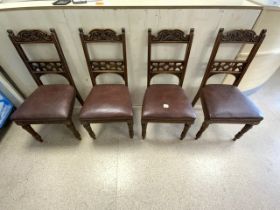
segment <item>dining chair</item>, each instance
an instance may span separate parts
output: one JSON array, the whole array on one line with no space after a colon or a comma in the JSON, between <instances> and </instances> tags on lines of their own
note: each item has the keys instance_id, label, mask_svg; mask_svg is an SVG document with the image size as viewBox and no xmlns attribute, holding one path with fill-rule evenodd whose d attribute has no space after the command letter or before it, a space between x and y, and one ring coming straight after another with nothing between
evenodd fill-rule
<instances>
[{"instance_id":1,"label":"dining chair","mask_svg":"<svg viewBox=\"0 0 280 210\"><path fill-rule=\"evenodd\" d=\"M134 134L133 129L133 114L131 101L128 86L127 70L126 49L126 44L125 31L123 28L121 34L118 34L114 31L110 29L93 29L87 35L80 27L80 37L89 72L93 86L80 112L80 120L84 127L92 138L97 139L90 125L92 123L121 122L126 122L128 126L130 139ZM92 58L89 53L88 44L95 44L100 43L122 44L122 52L123 58L114 60ZM96 78L101 74L108 74L108 73L120 75L126 84L97 84Z\"/></svg>"},{"instance_id":2,"label":"dining chair","mask_svg":"<svg viewBox=\"0 0 280 210\"><path fill-rule=\"evenodd\" d=\"M76 96L80 103L83 104L83 101L76 87L70 72L65 58L56 33L54 29L50 29L50 33L39 30L22 30L16 34L11 30L7 31L10 39L29 72L39 87L28 97L24 101L13 114L11 118L15 123L19 125L33 136L33 137L40 142L44 142L39 134L31 127L31 124L65 124L72 132L76 138L81 139L79 132L76 129L72 120L72 114ZM24 50L23 45L27 45L42 44L50 44L54 46L57 52L59 59L57 60L34 60L29 58ZM41 76L50 74L61 75L70 83L68 84L58 84L44 85L41 79Z\"/></svg>"},{"instance_id":3,"label":"dining chair","mask_svg":"<svg viewBox=\"0 0 280 210\"><path fill-rule=\"evenodd\" d=\"M187 65L191 49L194 33L194 29L191 29L189 34L186 34L182 31L177 29L173 30L162 30L157 33L157 35L152 35L151 28L148 31L148 44L147 81L147 87L143 102L141 119L142 129L142 136L145 140L146 134L147 122L160 123L183 123L184 127L180 137L181 141L184 138L190 126L194 121L196 117L195 113L182 87L185 75ZM152 45L165 44L181 44L186 45L184 59L178 60L152 60L151 55ZM173 84L151 84L151 79L155 76L162 74L171 74L177 76L179 80L179 85Z\"/></svg>"},{"instance_id":4,"label":"dining chair","mask_svg":"<svg viewBox=\"0 0 280 210\"><path fill-rule=\"evenodd\" d=\"M241 131L237 133L233 139L234 141L242 137L241 136L255 125L259 124L263 119L263 117L259 110L251 100L237 88L249 66L256 54L264 39L266 34L266 30L262 30L258 36L253 30L232 30L225 33L222 27L218 32L206 70L199 89L192 103L193 107L200 97L204 116L204 121L200 129L196 135L196 139L198 139L211 123L217 123L245 124ZM252 47L246 59L240 60L242 59L216 59L217 52L221 44L236 44L240 46L240 44L250 44ZM233 75L234 77L234 81L232 85L222 84L207 84L207 80L211 77L218 74Z\"/></svg>"}]
</instances>

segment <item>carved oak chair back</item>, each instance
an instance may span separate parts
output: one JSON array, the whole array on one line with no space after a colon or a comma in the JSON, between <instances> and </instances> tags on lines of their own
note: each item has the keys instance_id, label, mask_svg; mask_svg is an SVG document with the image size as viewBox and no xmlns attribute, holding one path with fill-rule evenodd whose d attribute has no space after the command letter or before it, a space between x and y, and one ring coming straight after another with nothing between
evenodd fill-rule
<instances>
[{"instance_id":1,"label":"carved oak chair back","mask_svg":"<svg viewBox=\"0 0 280 210\"><path fill-rule=\"evenodd\" d=\"M229 31L225 33L223 28L221 28L218 33L214 45L204 76L197 94L193 100L192 105L195 105L199 97L200 92L202 88L206 85L208 79L214 75L219 74L232 74L235 78L233 85L238 86L242 79L248 68L255 56L265 37L266 30L262 30L258 36L253 30L235 30ZM222 60L216 59L217 52L221 44L228 44L226 43L237 44L254 44L249 54L245 60L232 59Z\"/></svg>"},{"instance_id":2,"label":"carved oak chair back","mask_svg":"<svg viewBox=\"0 0 280 210\"><path fill-rule=\"evenodd\" d=\"M55 29L50 29L50 34L40 30L21 30L16 36L12 30L8 30L9 37L26 66L30 73L33 78L39 87L43 84L40 78L42 75L51 74L57 74L62 76L67 79L67 80L75 89L77 98L81 104L83 104L83 100L80 95L76 87L70 72L58 38ZM55 47L59 57L59 60L52 60L48 61L42 60L30 60L22 47L23 44L53 44Z\"/></svg>"},{"instance_id":3,"label":"carved oak chair back","mask_svg":"<svg viewBox=\"0 0 280 210\"><path fill-rule=\"evenodd\" d=\"M106 73L111 73L120 75L124 81L126 86L128 85L127 72L127 68L126 47L125 30L126 29L122 28L122 33L118 34L114 31L110 29L95 29L91 30L88 34L84 34L84 32L82 28L79 29L80 37L87 64L89 73L92 81L92 85L96 85L96 79L98 75ZM123 59L113 60L100 60L90 58L88 47L88 43L121 43L122 47Z\"/></svg>"},{"instance_id":4,"label":"carved oak chair back","mask_svg":"<svg viewBox=\"0 0 280 210\"><path fill-rule=\"evenodd\" d=\"M165 74L172 74L178 77L179 81L179 85L182 86L184 79L187 65L189 57L193 39L194 29L190 29L190 33L186 34L182 31L177 29L173 30L162 30L157 33L157 35L152 35L151 28L148 31L148 60L147 73L148 75L147 86L150 86L151 79L156 75L164 73ZM184 59L182 60L152 60L151 57L152 44L173 44L176 43L187 44L185 52Z\"/></svg>"}]
</instances>

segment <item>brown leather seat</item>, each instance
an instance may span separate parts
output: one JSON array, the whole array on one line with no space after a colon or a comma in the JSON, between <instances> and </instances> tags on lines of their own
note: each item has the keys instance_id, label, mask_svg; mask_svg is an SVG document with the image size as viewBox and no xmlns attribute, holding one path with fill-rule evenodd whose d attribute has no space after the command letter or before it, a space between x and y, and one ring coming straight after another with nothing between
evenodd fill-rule
<instances>
[{"instance_id":1,"label":"brown leather seat","mask_svg":"<svg viewBox=\"0 0 280 210\"><path fill-rule=\"evenodd\" d=\"M70 85L64 85L58 84L60 85L49 85L39 86L12 115L12 119L18 122L21 121L26 121L36 123L37 119L41 124L43 120L44 121L55 121L64 120L70 116L73 108L75 97L75 89Z\"/></svg>"},{"instance_id":2,"label":"brown leather seat","mask_svg":"<svg viewBox=\"0 0 280 210\"><path fill-rule=\"evenodd\" d=\"M146 91L143 104L142 115L142 119L147 120L154 120L169 121L173 119L178 121L182 119L182 121L190 120L194 120L196 118L195 113L188 99L183 90L180 86L176 85L168 84L155 84L148 87ZM164 104L168 104L168 108L163 107Z\"/></svg>"},{"instance_id":3,"label":"brown leather seat","mask_svg":"<svg viewBox=\"0 0 280 210\"><path fill-rule=\"evenodd\" d=\"M262 120L263 118L259 110L250 99L243 94L237 87L231 85L211 84L206 86L202 88L201 97L203 108L205 112L206 118L211 119L226 119L230 118L234 121L235 119L240 121L240 119L257 120Z\"/></svg>"},{"instance_id":4,"label":"brown leather seat","mask_svg":"<svg viewBox=\"0 0 280 210\"><path fill-rule=\"evenodd\" d=\"M128 87L124 85L118 84L103 84L101 85L97 85L93 87L84 104L81 110L80 115L81 120L87 120L120 119L131 119L133 115L132 108L131 100L130 99Z\"/></svg>"}]
</instances>

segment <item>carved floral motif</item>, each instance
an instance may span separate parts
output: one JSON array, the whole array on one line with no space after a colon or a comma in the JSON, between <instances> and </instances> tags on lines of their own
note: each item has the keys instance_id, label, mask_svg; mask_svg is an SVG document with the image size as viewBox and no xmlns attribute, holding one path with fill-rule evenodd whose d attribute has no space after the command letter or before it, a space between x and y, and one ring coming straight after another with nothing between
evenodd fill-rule
<instances>
[{"instance_id":1,"label":"carved floral motif","mask_svg":"<svg viewBox=\"0 0 280 210\"><path fill-rule=\"evenodd\" d=\"M52 73L50 72L58 73L56 72L60 73L64 72L63 69L62 63L60 62L29 62L29 64L31 67L34 73Z\"/></svg>"},{"instance_id":2,"label":"carved floral motif","mask_svg":"<svg viewBox=\"0 0 280 210\"><path fill-rule=\"evenodd\" d=\"M259 37L254 31L250 30L232 30L234 31L225 32L222 37L222 41L228 42L226 41L233 42L257 42L259 39Z\"/></svg>"},{"instance_id":3,"label":"carved floral motif","mask_svg":"<svg viewBox=\"0 0 280 210\"><path fill-rule=\"evenodd\" d=\"M179 72L183 70L183 61L181 62L164 62L158 61L160 62L152 61L151 60L150 69L153 72L164 71L175 72Z\"/></svg>"},{"instance_id":4,"label":"carved floral motif","mask_svg":"<svg viewBox=\"0 0 280 210\"><path fill-rule=\"evenodd\" d=\"M91 61L91 66L93 71L104 71L108 70L115 71L120 71L120 72L124 71L124 62L122 61Z\"/></svg>"},{"instance_id":5,"label":"carved floral motif","mask_svg":"<svg viewBox=\"0 0 280 210\"><path fill-rule=\"evenodd\" d=\"M162 30L157 33L157 36L152 35L152 41L187 41L189 40L189 36L184 34L184 32L180 30L176 29L174 30Z\"/></svg>"},{"instance_id":6,"label":"carved floral motif","mask_svg":"<svg viewBox=\"0 0 280 210\"><path fill-rule=\"evenodd\" d=\"M226 61L220 62L216 61L212 64L211 71L213 73L221 73L225 72L230 73L230 72L235 73L241 73L243 69L244 65L244 63L240 62L224 62Z\"/></svg>"},{"instance_id":7,"label":"carved floral motif","mask_svg":"<svg viewBox=\"0 0 280 210\"><path fill-rule=\"evenodd\" d=\"M87 41L121 41L121 35L117 35L116 32L110 29L95 29L91 31L90 30L89 34L84 36L84 39Z\"/></svg>"},{"instance_id":8,"label":"carved floral motif","mask_svg":"<svg viewBox=\"0 0 280 210\"><path fill-rule=\"evenodd\" d=\"M22 30L16 35L13 34L13 32L9 31L9 34L12 35L14 40L18 42L40 42L38 41L47 42L52 41L52 37L46 33L42 31L38 30Z\"/></svg>"}]
</instances>

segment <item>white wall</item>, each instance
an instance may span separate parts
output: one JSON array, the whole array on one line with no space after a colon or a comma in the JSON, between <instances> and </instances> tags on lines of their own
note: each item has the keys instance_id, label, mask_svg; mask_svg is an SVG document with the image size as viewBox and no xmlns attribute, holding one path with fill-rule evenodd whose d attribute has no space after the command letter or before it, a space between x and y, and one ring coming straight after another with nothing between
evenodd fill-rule
<instances>
[{"instance_id":1,"label":"white wall","mask_svg":"<svg viewBox=\"0 0 280 210\"><path fill-rule=\"evenodd\" d=\"M201 81L218 29L223 26L226 30L241 28L252 28L261 10L247 9L150 9L54 9L47 10L32 10L4 11L0 12L0 63L27 96L37 87L32 79L23 63L17 54L8 37L6 30L11 29L17 32L23 29L39 29L46 30L50 28L55 28L58 35L72 74L78 88L84 99L89 92L91 87L91 83L79 38L78 28L82 27L86 32L91 29L96 28L111 28L119 32L122 27L126 28L129 87L134 105L141 105L143 96L146 86L146 80L147 72L146 68L147 56L147 29L151 27L153 32L167 28L177 28L188 32L191 27L195 28L195 35L184 84L184 88L191 99L193 98ZM182 48L160 47L154 54L154 56L164 58L171 58L175 55L182 56ZM219 54L223 57L233 57L237 55L239 48L227 47L227 51ZM109 56L108 51L118 56L118 50L113 49L111 50L102 50L100 53L105 56ZM42 54L53 57L52 51L48 48L44 48ZM164 78L161 82L174 82L174 79ZM56 81L52 78L47 81L50 83ZM38 55L36 47L33 51Z\"/></svg>"},{"instance_id":2,"label":"white wall","mask_svg":"<svg viewBox=\"0 0 280 210\"><path fill-rule=\"evenodd\" d=\"M255 88L261 85L269 79L280 66L280 9L276 10L268 9L264 9L257 22L254 28L255 31L259 32L263 29L267 29L267 35L255 58L250 66L243 79L239 86L243 90L250 90ZM248 53L248 48L246 47L241 51L240 57L245 57Z\"/></svg>"}]
</instances>

